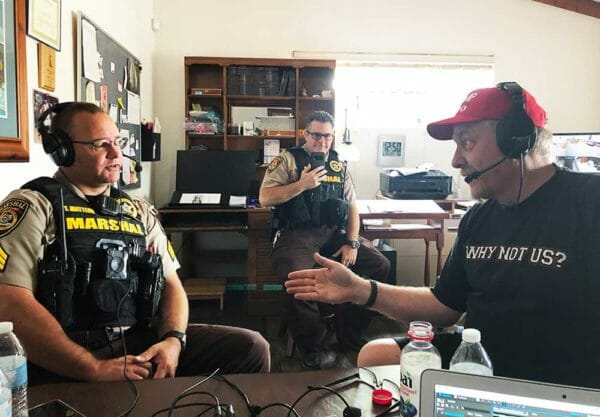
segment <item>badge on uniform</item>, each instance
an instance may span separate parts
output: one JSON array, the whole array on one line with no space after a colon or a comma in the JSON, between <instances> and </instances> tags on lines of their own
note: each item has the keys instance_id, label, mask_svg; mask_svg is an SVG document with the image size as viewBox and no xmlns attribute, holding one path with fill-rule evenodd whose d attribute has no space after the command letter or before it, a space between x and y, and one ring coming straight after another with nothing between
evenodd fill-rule
<instances>
[{"instance_id":1,"label":"badge on uniform","mask_svg":"<svg viewBox=\"0 0 600 417\"><path fill-rule=\"evenodd\" d=\"M268 167L268 171L271 172L277 168L280 165L283 160L283 158L279 156L276 156L270 163Z\"/></svg>"},{"instance_id":2,"label":"badge on uniform","mask_svg":"<svg viewBox=\"0 0 600 417\"><path fill-rule=\"evenodd\" d=\"M329 165L332 171L338 173L336 172L341 172L343 167L341 162L335 160L331 160L329 163Z\"/></svg>"},{"instance_id":3,"label":"badge on uniform","mask_svg":"<svg viewBox=\"0 0 600 417\"><path fill-rule=\"evenodd\" d=\"M15 229L22 220L29 209L30 203L25 200L17 198L13 198L6 201L0 205L0 237L8 235L11 231Z\"/></svg>"}]
</instances>

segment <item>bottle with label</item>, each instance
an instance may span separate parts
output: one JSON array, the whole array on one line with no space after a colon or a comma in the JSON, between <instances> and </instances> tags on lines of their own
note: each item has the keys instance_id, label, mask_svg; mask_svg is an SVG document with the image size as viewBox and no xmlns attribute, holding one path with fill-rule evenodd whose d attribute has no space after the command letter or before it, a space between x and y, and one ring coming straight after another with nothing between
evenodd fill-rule
<instances>
[{"instance_id":1,"label":"bottle with label","mask_svg":"<svg viewBox=\"0 0 600 417\"><path fill-rule=\"evenodd\" d=\"M493 367L490 358L481 343L481 334L479 330L472 328L468 328L463 330L461 343L455 352L450 362L449 370L453 371L472 374L489 376L493 376Z\"/></svg>"},{"instance_id":2,"label":"bottle with label","mask_svg":"<svg viewBox=\"0 0 600 417\"><path fill-rule=\"evenodd\" d=\"M12 417L28 417L27 405L27 363L25 351L13 331L13 322L0 322L0 369L4 374L7 380L12 393Z\"/></svg>"},{"instance_id":3,"label":"bottle with label","mask_svg":"<svg viewBox=\"0 0 600 417\"><path fill-rule=\"evenodd\" d=\"M1 369L0 372L0 417L12 417L12 395L10 387L9 389L8 381Z\"/></svg>"},{"instance_id":4,"label":"bottle with label","mask_svg":"<svg viewBox=\"0 0 600 417\"><path fill-rule=\"evenodd\" d=\"M421 321L414 321L410 323L408 335L411 340L402 350L400 365L401 378L400 380L401 396L404 402L412 404L417 410L416 416L419 416L420 379L422 372L426 369L441 369L441 358L439 352L431 343L434 337L433 327L430 323Z\"/></svg>"}]
</instances>

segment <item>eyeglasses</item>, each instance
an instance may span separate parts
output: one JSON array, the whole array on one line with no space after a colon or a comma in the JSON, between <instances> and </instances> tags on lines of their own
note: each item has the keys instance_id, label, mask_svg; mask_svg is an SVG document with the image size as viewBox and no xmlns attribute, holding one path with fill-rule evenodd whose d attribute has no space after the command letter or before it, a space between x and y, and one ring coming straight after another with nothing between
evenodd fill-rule
<instances>
[{"instance_id":1,"label":"eyeglasses","mask_svg":"<svg viewBox=\"0 0 600 417\"><path fill-rule=\"evenodd\" d=\"M310 134L311 138L316 141L317 141L323 138L324 140L329 141L333 140L334 136L334 133L327 133L313 132L307 131L308 134Z\"/></svg>"},{"instance_id":2,"label":"eyeglasses","mask_svg":"<svg viewBox=\"0 0 600 417\"><path fill-rule=\"evenodd\" d=\"M94 149L101 149L108 150L108 148L112 146L116 146L121 149L126 146L128 142L128 138L124 137L117 137L112 140L108 138L104 138L96 139L92 141L77 141L73 140L72 143L82 144L86 145L90 145Z\"/></svg>"}]
</instances>

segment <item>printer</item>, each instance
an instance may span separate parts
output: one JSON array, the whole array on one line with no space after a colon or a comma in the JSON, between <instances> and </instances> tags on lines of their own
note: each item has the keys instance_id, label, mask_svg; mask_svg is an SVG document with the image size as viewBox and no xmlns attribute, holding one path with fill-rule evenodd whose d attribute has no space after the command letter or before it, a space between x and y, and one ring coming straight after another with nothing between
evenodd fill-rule
<instances>
[{"instance_id":1,"label":"printer","mask_svg":"<svg viewBox=\"0 0 600 417\"><path fill-rule=\"evenodd\" d=\"M380 173L380 188L383 195L395 199L445 199L452 191L452 177L442 171L434 169L394 168L389 168Z\"/></svg>"}]
</instances>

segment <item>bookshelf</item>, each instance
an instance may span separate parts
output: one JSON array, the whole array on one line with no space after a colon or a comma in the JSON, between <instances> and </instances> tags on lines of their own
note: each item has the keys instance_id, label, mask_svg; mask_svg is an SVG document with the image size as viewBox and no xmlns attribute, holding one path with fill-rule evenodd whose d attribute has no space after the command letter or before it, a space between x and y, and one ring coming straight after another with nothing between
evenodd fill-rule
<instances>
[{"instance_id":1,"label":"bookshelf","mask_svg":"<svg viewBox=\"0 0 600 417\"><path fill-rule=\"evenodd\" d=\"M204 130L205 125L200 126L199 132L185 130L185 149L226 150L257 150L262 163L265 139L279 139L281 150L303 143L302 129L307 115L314 110L325 110L334 115L335 95L333 89L333 80L336 61L328 60L279 59L199 57L185 57L185 119L190 119L189 112L200 109L209 112L213 119L217 118L217 132L207 134ZM264 119L280 117L287 108L290 116L284 129L261 129ZM254 136L243 135L243 122L252 122L254 126ZM251 117L254 110L258 117ZM283 124L283 120L275 120Z\"/></svg>"}]
</instances>

